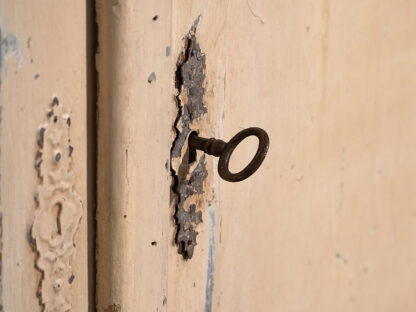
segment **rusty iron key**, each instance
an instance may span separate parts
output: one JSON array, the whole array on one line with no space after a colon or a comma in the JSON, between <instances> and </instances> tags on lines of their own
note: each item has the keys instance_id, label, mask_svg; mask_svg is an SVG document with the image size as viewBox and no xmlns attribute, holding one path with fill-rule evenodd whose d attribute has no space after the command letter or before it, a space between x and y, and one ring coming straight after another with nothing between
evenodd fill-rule
<instances>
[{"instance_id":1,"label":"rusty iron key","mask_svg":"<svg viewBox=\"0 0 416 312\"><path fill-rule=\"evenodd\" d=\"M201 150L210 155L220 157L218 164L218 172L222 179L231 182L238 182L246 179L249 177L259 168L267 154L269 146L269 138L267 133L262 128L252 127L243 130L238 133L227 143L221 140L213 138L207 139L208 138L199 137L196 132L191 133L189 139L190 155L195 155L197 150ZM259 143L257 151L254 157L248 165L242 171L235 173L231 173L229 169L229 162L233 152L240 142L250 136L255 136L259 139Z\"/></svg>"}]
</instances>

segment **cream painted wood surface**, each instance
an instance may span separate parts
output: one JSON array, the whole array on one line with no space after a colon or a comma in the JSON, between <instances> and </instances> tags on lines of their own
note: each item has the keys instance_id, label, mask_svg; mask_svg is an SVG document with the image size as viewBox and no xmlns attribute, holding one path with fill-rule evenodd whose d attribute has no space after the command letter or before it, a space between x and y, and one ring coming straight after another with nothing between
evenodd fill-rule
<instances>
[{"instance_id":1,"label":"cream painted wood surface","mask_svg":"<svg viewBox=\"0 0 416 312\"><path fill-rule=\"evenodd\" d=\"M155 310L163 305L163 297L167 292L167 270L168 256L167 252L170 236L169 186L170 182L169 172L164 165L168 162L173 107L172 96L172 71L169 58L165 56L166 46L170 45L170 21L171 7L165 3L138 1L97 1L97 11L99 50L97 57L98 83L99 87L98 102L98 199L97 222L98 231L97 246L97 289L98 311L133 311L141 308ZM156 73L156 83L150 85L147 80L152 71ZM157 24L153 23L152 18L156 13L161 16ZM151 245L152 240L158 242L157 248Z\"/></svg>"},{"instance_id":2,"label":"cream painted wood surface","mask_svg":"<svg viewBox=\"0 0 416 312\"><path fill-rule=\"evenodd\" d=\"M38 150L37 141L40 127L47 123L47 116L53 97L57 97L66 117L71 117L69 132L70 143L73 147L71 171L75 178L73 185L73 192L78 194L83 204L82 216L75 238L75 253L71 256L70 263L74 275L70 292L72 299L72 311L88 311L87 240L87 135L86 115L87 111L86 36L86 6L84 1L33 1L29 0L15 1L0 0L1 73L0 100L2 113L1 118L1 170L2 255L1 259L2 305L5 311L41 311L37 294L41 274L35 267L36 253L32 250L28 239L29 233L36 211L45 208L44 203L40 198L40 207L36 208L35 195L38 190L39 182L35 168L35 162ZM39 296L43 298L52 294L52 300L59 300L59 289L54 290L50 288ZM62 230L66 229L67 213L65 203L61 212ZM45 147L43 167L53 155L48 155ZM43 171L44 179L49 182L51 172ZM61 160L66 162L68 150L63 150ZM39 229L48 230L48 223L41 223ZM66 271L69 267L64 262L63 267ZM59 280L55 285L59 288ZM45 140L50 137L45 134ZM48 140L45 145L51 145Z\"/></svg>"},{"instance_id":3,"label":"cream painted wood surface","mask_svg":"<svg viewBox=\"0 0 416 312\"><path fill-rule=\"evenodd\" d=\"M99 49L97 64L99 78L98 225L97 258L98 262L97 311L414 311L416 304L414 293L416 286L416 203L415 190L416 88L416 3L409 1L259 1L190 1L152 2L125 0L116 2L98 1L97 6ZM174 135L173 124L177 116L174 79L177 59L184 46L183 39L199 15L196 37L206 57L206 84L204 100L209 112L199 124L202 135L228 139L241 129L257 125L268 131L271 141L269 153L262 167L248 180L234 184L221 181L216 171L216 160L207 159L208 177L204 185L205 194L199 203L203 220L198 226L198 244L192 259L185 262L174 244L175 228L170 192L169 153ZM241 167L255 147L255 141L250 141L239 149L233 166ZM156 79L147 80L154 71Z\"/></svg>"}]
</instances>

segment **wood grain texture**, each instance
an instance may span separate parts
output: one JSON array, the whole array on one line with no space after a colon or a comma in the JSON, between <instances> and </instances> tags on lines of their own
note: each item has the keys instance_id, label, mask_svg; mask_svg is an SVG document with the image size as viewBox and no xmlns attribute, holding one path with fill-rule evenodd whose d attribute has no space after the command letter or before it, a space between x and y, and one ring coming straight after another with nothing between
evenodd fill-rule
<instances>
[{"instance_id":1,"label":"wood grain texture","mask_svg":"<svg viewBox=\"0 0 416 312\"><path fill-rule=\"evenodd\" d=\"M416 240L415 181L415 118L416 20L416 7L411 1L285 1L257 0L144 2L127 0L111 3L100 1L98 7L100 53L98 57L100 88L99 111L99 166L98 309L186 311L413 311L416 304L413 294L416 287L416 253L412 250ZM169 204L170 174L165 167L174 135L172 129L177 113L175 100L174 75L177 58L184 47L183 39L198 16L201 16L196 33L200 47L206 56L206 90L204 99L208 112L199 124L201 135L228 140L244 127L259 126L269 133L271 144L268 156L260 169L246 181L234 184L221 181L216 170L217 161L207 157L208 176L198 205L204 222L198 225L198 242L191 260L185 262L174 244L173 206ZM256 140L249 140L236 151L232 168L241 168L255 148ZM166 46L171 53L166 58Z\"/></svg>"},{"instance_id":2,"label":"wood grain texture","mask_svg":"<svg viewBox=\"0 0 416 312\"><path fill-rule=\"evenodd\" d=\"M265 163L253 177L237 185L223 183L221 240L216 264L215 311L413 311L416 305L412 292L416 289L416 255L414 247L416 236L415 194L415 165L416 113L415 98L416 40L412 34L416 29L416 4L408 1L290 1L251 1L245 6L239 1L231 1L227 16L226 37L226 73L227 79L224 128L225 137L231 136L237 128L258 125L270 132L271 144Z\"/></svg>"},{"instance_id":3,"label":"wood grain texture","mask_svg":"<svg viewBox=\"0 0 416 312\"><path fill-rule=\"evenodd\" d=\"M1 135L1 209L3 216L2 281L3 287L3 303L5 311L40 311L37 295L38 285L42 274L34 268L36 255L29 244L28 233L34 217L36 206L34 199L38 184L35 162L37 150L37 137L40 125L44 123L53 97L58 96L67 113L71 116L71 127L69 134L73 148L71 170L75 177L74 188L83 202L87 203L86 163L86 26L85 5L84 1L45 1L41 3L30 1L2 1L0 3L0 11L2 46L0 104L2 108ZM88 311L87 247L86 204L82 213L81 223L75 236L75 254L71 257L70 262L75 277L71 285L72 311ZM3 59L5 34L13 34L18 42L18 53Z\"/></svg>"},{"instance_id":4,"label":"wood grain texture","mask_svg":"<svg viewBox=\"0 0 416 312\"><path fill-rule=\"evenodd\" d=\"M133 311L142 308L162 311L167 293L167 248L170 224L169 197L170 188L169 153L172 127L171 123L173 108L173 70L170 57L166 55L166 49L170 44L171 7L165 3L138 1L97 1L97 12L99 53L97 59L99 91L98 106L98 210L97 217L98 227L97 250L97 311L110 310Z\"/></svg>"}]
</instances>

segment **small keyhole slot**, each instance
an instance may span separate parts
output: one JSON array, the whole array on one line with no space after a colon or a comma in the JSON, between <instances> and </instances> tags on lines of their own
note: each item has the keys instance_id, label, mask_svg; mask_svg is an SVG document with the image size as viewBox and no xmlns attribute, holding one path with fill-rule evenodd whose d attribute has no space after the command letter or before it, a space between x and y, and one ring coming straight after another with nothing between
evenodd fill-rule
<instances>
[{"instance_id":1,"label":"small keyhole slot","mask_svg":"<svg viewBox=\"0 0 416 312\"><path fill-rule=\"evenodd\" d=\"M52 236L55 237L62 234L61 226L61 222L62 204L59 202L57 202L52 208L52 213L56 221L56 229L53 233Z\"/></svg>"}]
</instances>

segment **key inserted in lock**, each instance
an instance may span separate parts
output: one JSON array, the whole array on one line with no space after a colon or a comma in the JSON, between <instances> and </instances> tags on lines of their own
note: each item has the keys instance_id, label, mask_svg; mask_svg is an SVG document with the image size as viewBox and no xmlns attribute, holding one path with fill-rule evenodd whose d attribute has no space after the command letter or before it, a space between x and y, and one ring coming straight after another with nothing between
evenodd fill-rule
<instances>
[{"instance_id":1,"label":"key inserted in lock","mask_svg":"<svg viewBox=\"0 0 416 312\"><path fill-rule=\"evenodd\" d=\"M189 138L189 153L191 159L195 157L196 150L201 150L210 155L220 157L218 164L218 172L222 179L231 182L238 182L248 178L259 168L267 154L269 146L269 138L267 133L262 128L252 127L243 130L236 134L228 143L211 137L210 139L199 137L196 132L192 133ZM231 156L233 152L240 142L250 136L255 136L259 139L259 143L257 151L254 157L248 165L244 169L237 173L231 173L229 169L229 164Z\"/></svg>"}]
</instances>

